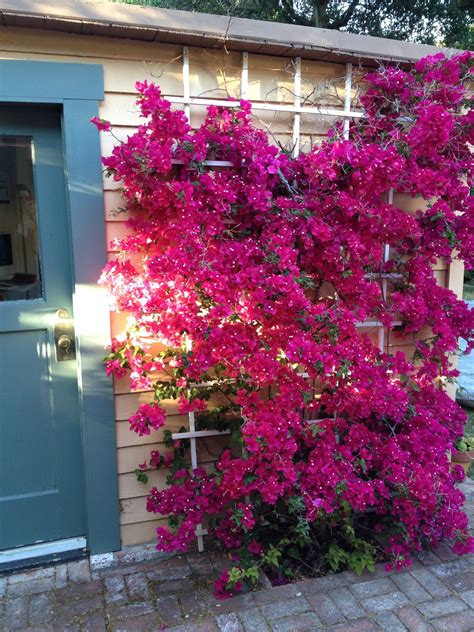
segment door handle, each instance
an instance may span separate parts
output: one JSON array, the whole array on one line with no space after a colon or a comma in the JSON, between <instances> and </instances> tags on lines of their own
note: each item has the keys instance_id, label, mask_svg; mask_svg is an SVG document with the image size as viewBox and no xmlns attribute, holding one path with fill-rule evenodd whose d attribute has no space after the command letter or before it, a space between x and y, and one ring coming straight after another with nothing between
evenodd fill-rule
<instances>
[{"instance_id":1,"label":"door handle","mask_svg":"<svg viewBox=\"0 0 474 632\"><path fill-rule=\"evenodd\" d=\"M54 327L54 334L56 355L56 359L58 362L71 360L75 360L76 356L75 341L74 327L72 319L68 318L69 314L66 309L62 308L57 311Z\"/></svg>"}]
</instances>

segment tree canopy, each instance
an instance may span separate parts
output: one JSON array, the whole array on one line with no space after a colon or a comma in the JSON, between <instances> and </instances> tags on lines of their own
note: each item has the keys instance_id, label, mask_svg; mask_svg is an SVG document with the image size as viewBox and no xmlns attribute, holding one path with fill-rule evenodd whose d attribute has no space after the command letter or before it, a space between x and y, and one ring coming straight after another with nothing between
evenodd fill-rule
<instances>
[{"instance_id":1,"label":"tree canopy","mask_svg":"<svg viewBox=\"0 0 474 632\"><path fill-rule=\"evenodd\" d=\"M382 0L298 0L208 0L116 0L130 4L136 4L265 20L301 25L340 30L367 35L432 44L437 44L471 50L474 46L474 5L468 0Z\"/></svg>"}]
</instances>

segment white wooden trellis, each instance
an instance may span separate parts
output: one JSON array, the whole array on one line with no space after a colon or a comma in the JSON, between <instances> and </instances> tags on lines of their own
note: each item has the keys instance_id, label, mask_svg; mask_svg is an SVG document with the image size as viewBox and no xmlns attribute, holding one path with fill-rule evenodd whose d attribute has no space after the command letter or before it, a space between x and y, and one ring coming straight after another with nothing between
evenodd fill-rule
<instances>
[{"instance_id":1,"label":"white wooden trellis","mask_svg":"<svg viewBox=\"0 0 474 632\"><path fill-rule=\"evenodd\" d=\"M301 58L297 57L295 60L294 89L294 109L295 107L293 125L293 156L297 157L300 151L301 123L301 112L300 114L301 106Z\"/></svg>"},{"instance_id":2,"label":"white wooden trellis","mask_svg":"<svg viewBox=\"0 0 474 632\"><path fill-rule=\"evenodd\" d=\"M350 119L348 115L350 114L352 97L352 64L348 63L346 66L346 77L345 81L344 104L344 111L346 114L343 125L344 125L344 137L347 141L349 139L350 123Z\"/></svg>"},{"instance_id":3,"label":"white wooden trellis","mask_svg":"<svg viewBox=\"0 0 474 632\"><path fill-rule=\"evenodd\" d=\"M344 95L344 109L302 105L301 81L301 58L297 57L293 60L294 68L294 97L292 105L262 101L252 101L252 110L257 111L285 112L293 114L293 157L298 156L301 148L301 116L315 114L343 119L343 137L349 139L351 119L363 117L363 112L351 110L352 100L352 64L346 64ZM169 102L182 105L187 119L191 122L191 106L216 106L239 107L240 101L213 98L191 97L190 90L190 66L189 49L186 45L182 50L183 97L170 95L165 97ZM198 468L197 439L231 434L228 430L224 431L212 430L196 431L195 412L188 413L189 432L172 433L173 440L190 440L191 465L193 469ZM248 99L249 75L249 57L247 52L242 52L241 60L240 98ZM358 328L378 328L378 347L383 351L385 344L385 327L381 321L368 321L357 323ZM401 275L381 274L368 274L368 278L382 278L382 296L386 301L388 280ZM198 524L196 531L198 549L201 553L204 549L203 536L207 534L207 530ZM204 161L207 167L233 167L233 162L218 160ZM390 246L385 244L383 250L383 261L387 262L390 257ZM186 348L189 352L192 348L192 341L186 338ZM393 190L389 190L388 202L393 204ZM191 385L204 387L211 386L213 382ZM310 424L321 422L317 419L311 419L306 422ZM298 373L300 377L309 378L308 373ZM182 162L174 159L172 164L179 164ZM395 322L395 326L401 323Z\"/></svg>"}]
</instances>

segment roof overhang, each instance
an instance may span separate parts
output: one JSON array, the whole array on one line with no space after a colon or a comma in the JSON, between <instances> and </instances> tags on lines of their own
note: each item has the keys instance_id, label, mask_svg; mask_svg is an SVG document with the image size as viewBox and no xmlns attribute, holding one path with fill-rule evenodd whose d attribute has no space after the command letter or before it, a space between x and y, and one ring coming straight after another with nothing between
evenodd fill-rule
<instances>
[{"instance_id":1,"label":"roof overhang","mask_svg":"<svg viewBox=\"0 0 474 632\"><path fill-rule=\"evenodd\" d=\"M441 50L432 46L359 35L332 30L247 19L108 2L104 1L67 0L58 2L44 0L0 0L0 25L8 27L20 27L87 35L121 38L159 43L167 43L216 48L280 56L294 56L342 63L358 61L367 62L379 60L407 63Z\"/></svg>"}]
</instances>

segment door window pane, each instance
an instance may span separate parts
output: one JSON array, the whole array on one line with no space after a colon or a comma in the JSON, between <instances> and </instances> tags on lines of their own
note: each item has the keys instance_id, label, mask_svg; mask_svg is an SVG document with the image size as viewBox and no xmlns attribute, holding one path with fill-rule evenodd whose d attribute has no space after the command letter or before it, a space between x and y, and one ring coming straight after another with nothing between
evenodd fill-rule
<instances>
[{"instance_id":1,"label":"door window pane","mask_svg":"<svg viewBox=\"0 0 474 632\"><path fill-rule=\"evenodd\" d=\"M0 301L36 299L42 297L42 286L40 272L38 228L37 222L33 173L33 155L32 138L24 136L0 136Z\"/></svg>"}]
</instances>

